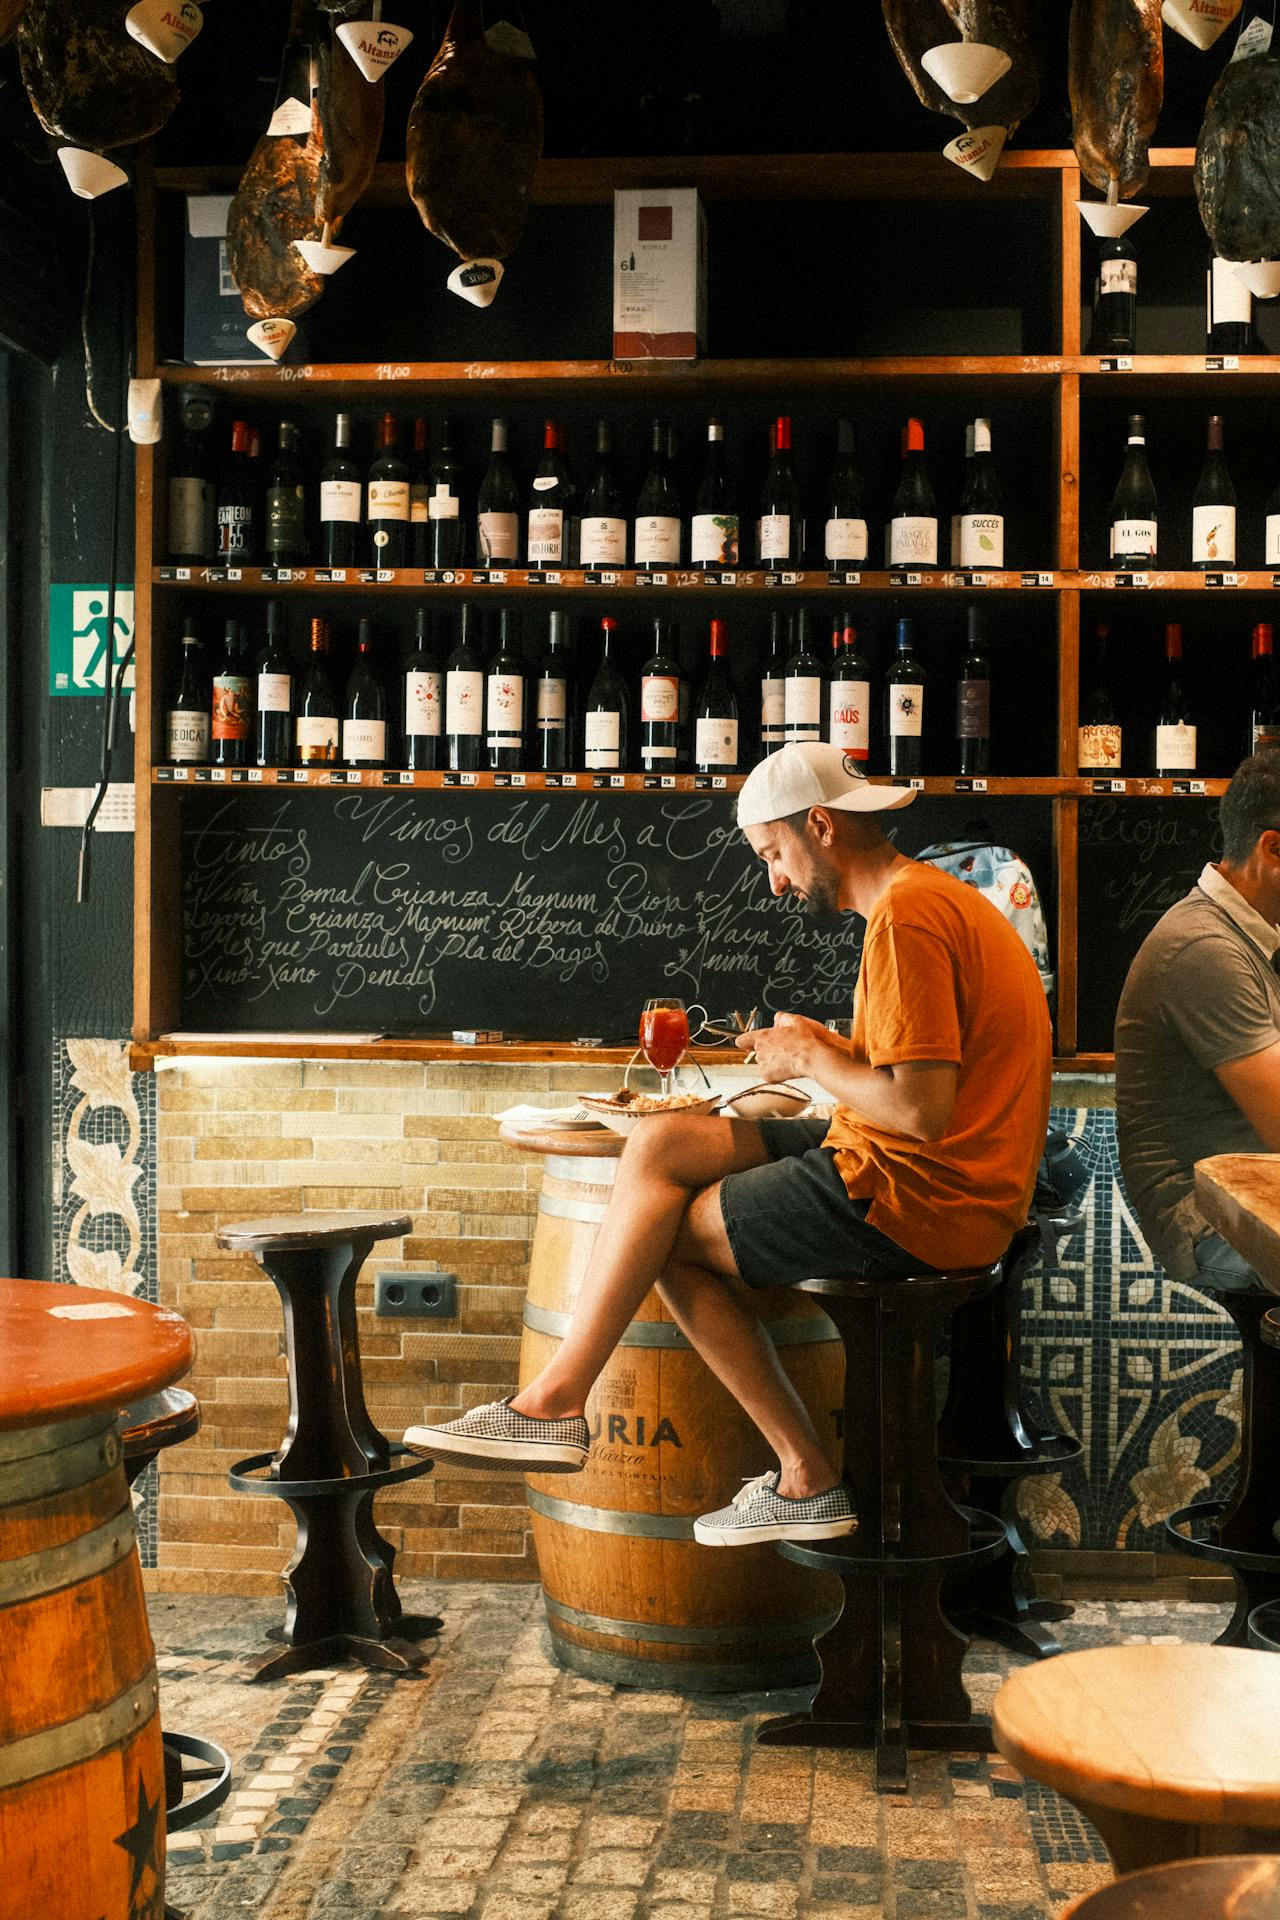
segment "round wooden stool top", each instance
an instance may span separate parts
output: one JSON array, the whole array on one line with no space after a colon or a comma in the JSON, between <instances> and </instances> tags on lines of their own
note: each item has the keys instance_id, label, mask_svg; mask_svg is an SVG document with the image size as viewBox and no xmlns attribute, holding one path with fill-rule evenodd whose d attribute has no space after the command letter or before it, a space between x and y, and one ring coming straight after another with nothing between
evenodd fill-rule
<instances>
[{"instance_id":1,"label":"round wooden stool top","mask_svg":"<svg viewBox=\"0 0 1280 1920\"><path fill-rule=\"evenodd\" d=\"M192 1437L200 1428L200 1410L196 1395L185 1389L171 1387L132 1404L121 1411L121 1445L126 1461L152 1457L163 1449Z\"/></svg>"},{"instance_id":2,"label":"round wooden stool top","mask_svg":"<svg viewBox=\"0 0 1280 1920\"><path fill-rule=\"evenodd\" d=\"M225 1224L218 1229L216 1236L219 1245L232 1250L255 1252L298 1250L343 1244L358 1238L366 1238L372 1241L404 1236L411 1230L412 1219L407 1213L315 1212L278 1216Z\"/></svg>"},{"instance_id":3,"label":"round wooden stool top","mask_svg":"<svg viewBox=\"0 0 1280 1920\"><path fill-rule=\"evenodd\" d=\"M572 1157L616 1158L622 1153L625 1137L605 1126L589 1129L557 1129L550 1127L519 1129L502 1122L499 1127L499 1139L510 1147L526 1151Z\"/></svg>"},{"instance_id":4,"label":"round wooden stool top","mask_svg":"<svg viewBox=\"0 0 1280 1920\"><path fill-rule=\"evenodd\" d=\"M0 1430L40 1427L101 1412L112 1413L165 1387L188 1372L195 1351L191 1331L179 1314L116 1292L38 1281L0 1278Z\"/></svg>"},{"instance_id":5,"label":"round wooden stool top","mask_svg":"<svg viewBox=\"0 0 1280 1920\"><path fill-rule=\"evenodd\" d=\"M1208 1857L1170 1863L1128 1874L1080 1898L1063 1911L1058 1920L1275 1920L1280 1911L1280 1856L1260 1854Z\"/></svg>"},{"instance_id":6,"label":"round wooden stool top","mask_svg":"<svg viewBox=\"0 0 1280 1920\"><path fill-rule=\"evenodd\" d=\"M997 1693L991 1710L997 1748L1020 1771L1073 1799L1165 1821L1280 1829L1280 1659L1251 1649L1198 1645L1136 1645L1066 1653L1015 1673Z\"/></svg>"}]
</instances>

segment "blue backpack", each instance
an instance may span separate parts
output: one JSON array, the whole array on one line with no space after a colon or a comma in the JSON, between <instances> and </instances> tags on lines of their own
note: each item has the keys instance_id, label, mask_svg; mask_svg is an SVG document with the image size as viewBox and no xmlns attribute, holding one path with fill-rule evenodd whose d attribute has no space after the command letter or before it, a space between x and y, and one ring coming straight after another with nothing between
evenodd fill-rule
<instances>
[{"instance_id":1,"label":"blue backpack","mask_svg":"<svg viewBox=\"0 0 1280 1920\"><path fill-rule=\"evenodd\" d=\"M992 902L1018 933L1031 954L1047 996L1053 993L1056 976L1051 965L1045 917L1037 885L1025 861L1011 849L981 841L932 844L914 857L920 861L932 865L976 889Z\"/></svg>"}]
</instances>

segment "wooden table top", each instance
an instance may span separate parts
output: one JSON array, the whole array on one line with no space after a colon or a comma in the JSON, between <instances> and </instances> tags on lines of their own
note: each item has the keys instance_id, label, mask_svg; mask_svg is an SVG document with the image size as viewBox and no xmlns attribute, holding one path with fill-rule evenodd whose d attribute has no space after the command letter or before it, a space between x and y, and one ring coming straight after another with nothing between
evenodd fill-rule
<instances>
[{"instance_id":1,"label":"wooden table top","mask_svg":"<svg viewBox=\"0 0 1280 1920\"><path fill-rule=\"evenodd\" d=\"M1250 1854L1196 1858L1132 1872L1084 1896L1066 1909L1059 1920L1275 1920L1280 1911L1280 1855Z\"/></svg>"},{"instance_id":2,"label":"wooden table top","mask_svg":"<svg viewBox=\"0 0 1280 1920\"><path fill-rule=\"evenodd\" d=\"M1114 1647L1067 1653L1015 1673L997 1693L992 1710L996 1747L1019 1770L1071 1798L1082 1798L1125 1812L1187 1822L1280 1827L1280 1657L1240 1648L1164 1644Z\"/></svg>"},{"instance_id":3,"label":"wooden table top","mask_svg":"<svg viewBox=\"0 0 1280 1920\"><path fill-rule=\"evenodd\" d=\"M1195 1163L1195 1198L1202 1215L1227 1242L1244 1256L1269 1288L1280 1294L1280 1154L1229 1154L1207 1158Z\"/></svg>"},{"instance_id":4,"label":"wooden table top","mask_svg":"<svg viewBox=\"0 0 1280 1920\"><path fill-rule=\"evenodd\" d=\"M499 1125L499 1138L508 1146L525 1151L566 1156L603 1158L620 1156L624 1143L624 1137L606 1126L582 1130L535 1127L520 1129L504 1122Z\"/></svg>"},{"instance_id":5,"label":"wooden table top","mask_svg":"<svg viewBox=\"0 0 1280 1920\"><path fill-rule=\"evenodd\" d=\"M215 1234L219 1245L232 1250L258 1252L303 1250L313 1247L339 1245L358 1236L379 1240L404 1236L412 1230L412 1217L403 1211L382 1213L308 1211L300 1214L273 1216L223 1224Z\"/></svg>"},{"instance_id":6,"label":"wooden table top","mask_svg":"<svg viewBox=\"0 0 1280 1920\"><path fill-rule=\"evenodd\" d=\"M115 1412L164 1388L187 1373L194 1356L194 1341L187 1323L176 1313L113 1291L0 1277L0 1430L38 1427L104 1411Z\"/></svg>"}]
</instances>

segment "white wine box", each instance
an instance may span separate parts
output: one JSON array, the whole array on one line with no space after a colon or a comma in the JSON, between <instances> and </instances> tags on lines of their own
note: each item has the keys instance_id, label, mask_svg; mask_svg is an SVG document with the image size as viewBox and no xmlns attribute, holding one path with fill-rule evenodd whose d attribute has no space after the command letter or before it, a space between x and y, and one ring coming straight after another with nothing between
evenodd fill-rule
<instances>
[{"instance_id":1,"label":"white wine box","mask_svg":"<svg viewBox=\"0 0 1280 1920\"><path fill-rule=\"evenodd\" d=\"M615 191L614 200L613 358L620 360L694 360L706 346L706 217L696 189Z\"/></svg>"}]
</instances>

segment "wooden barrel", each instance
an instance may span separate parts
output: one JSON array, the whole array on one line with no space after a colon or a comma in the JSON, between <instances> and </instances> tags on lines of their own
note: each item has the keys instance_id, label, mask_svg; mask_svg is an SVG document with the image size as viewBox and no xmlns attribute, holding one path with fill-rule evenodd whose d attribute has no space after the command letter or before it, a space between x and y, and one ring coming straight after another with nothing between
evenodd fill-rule
<instances>
[{"instance_id":1,"label":"wooden barrel","mask_svg":"<svg viewBox=\"0 0 1280 1920\"><path fill-rule=\"evenodd\" d=\"M146 1615L133 1519L113 1418L99 1414L0 1435L0 1920L163 1920L164 1906L165 1800L155 1658Z\"/></svg>"},{"instance_id":2,"label":"wooden barrel","mask_svg":"<svg viewBox=\"0 0 1280 1920\"><path fill-rule=\"evenodd\" d=\"M792 1564L767 1545L723 1550L703 1548L692 1537L695 1516L725 1504L743 1481L773 1464L766 1442L689 1345L653 1293L648 1295L587 1402L593 1445L585 1470L574 1476L529 1476L528 1498L553 1647L563 1664L596 1679L684 1691L735 1691L804 1683L819 1674L811 1643L840 1610L836 1579ZM539 1203L521 1347L522 1385L552 1357L569 1324L615 1172L616 1159L548 1156ZM808 1296L780 1288L753 1295L784 1363L837 1467L844 1354L832 1322Z\"/></svg>"}]
</instances>

